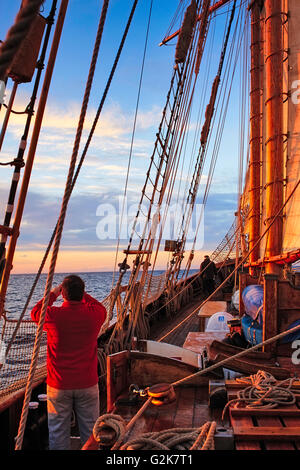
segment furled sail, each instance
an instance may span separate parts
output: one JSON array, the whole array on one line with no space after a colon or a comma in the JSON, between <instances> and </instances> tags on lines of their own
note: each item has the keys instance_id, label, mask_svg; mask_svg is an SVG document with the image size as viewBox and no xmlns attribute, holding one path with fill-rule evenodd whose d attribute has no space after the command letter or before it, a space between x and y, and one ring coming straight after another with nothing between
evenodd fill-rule
<instances>
[{"instance_id":1,"label":"furled sail","mask_svg":"<svg viewBox=\"0 0 300 470\"><path fill-rule=\"evenodd\" d=\"M300 2L297 0L289 0L288 5L288 10L290 13L288 20L287 37L288 35L288 67L287 88L290 92L287 109L287 122L288 126L286 170L286 198L290 195L300 177L300 90L300 82L298 78L300 71L300 37L299 32L300 10ZM300 217L300 191L297 190L286 207L283 229L283 252L289 252L299 249L300 245L300 227L299 223Z\"/></svg>"},{"instance_id":2,"label":"furled sail","mask_svg":"<svg viewBox=\"0 0 300 470\"><path fill-rule=\"evenodd\" d=\"M282 88L283 110L283 140L284 192L283 204L292 193L300 176L300 136L299 132L300 124L300 83L298 79L300 63L300 38L298 30L300 17L300 3L296 0L282 0L283 46L283 81ZM299 228L300 206L300 191L296 190L285 207L283 215L283 235L281 252L284 253L298 250L300 246L300 232ZM271 182L267 181L266 168L266 117L265 106L267 98L266 93L266 78L265 67L261 67L262 117L261 128L262 136L261 181L261 234L270 222L267 218L266 207L267 189ZM262 56L261 63L265 65L267 56L264 43L264 37L266 33L264 22L262 22L262 30L261 45ZM266 251L267 235L260 245L260 257L263 258L269 255Z\"/></svg>"}]
</instances>

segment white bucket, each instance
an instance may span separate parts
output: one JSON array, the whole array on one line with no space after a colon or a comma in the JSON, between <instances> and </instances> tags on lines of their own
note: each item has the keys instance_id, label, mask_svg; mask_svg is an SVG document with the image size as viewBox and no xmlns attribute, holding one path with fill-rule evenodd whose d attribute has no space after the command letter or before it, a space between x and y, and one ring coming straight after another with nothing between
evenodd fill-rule
<instances>
[{"instance_id":1,"label":"white bucket","mask_svg":"<svg viewBox=\"0 0 300 470\"><path fill-rule=\"evenodd\" d=\"M227 324L228 321L234 319L232 315L227 312L217 312L210 317L207 323L205 330L207 332L220 331L224 331L229 332L229 328Z\"/></svg>"}]
</instances>

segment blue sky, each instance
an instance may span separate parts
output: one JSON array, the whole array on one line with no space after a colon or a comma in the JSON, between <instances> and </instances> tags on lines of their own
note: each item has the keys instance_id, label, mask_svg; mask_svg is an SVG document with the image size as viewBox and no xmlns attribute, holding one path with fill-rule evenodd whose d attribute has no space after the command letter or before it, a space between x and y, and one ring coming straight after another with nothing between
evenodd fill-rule
<instances>
[{"instance_id":1,"label":"blue sky","mask_svg":"<svg viewBox=\"0 0 300 470\"><path fill-rule=\"evenodd\" d=\"M98 206L104 203L117 205L123 194L127 168L150 3L150 0L140 0L132 24L116 74L83 169L70 202L61 249L61 259L59 270L64 271L69 268L75 271L82 271L81 260L86 259L85 271L111 269L117 240L99 240L96 232L99 219L96 214ZM41 133L19 240L15 268L16 272L34 272L56 222L62 197L79 113L100 13L103 2L92 0L70 0L67 15L49 94L43 129ZM178 4L177 0L153 0L150 30L128 188L129 199L133 203L139 199L171 77L174 60L176 40L163 47L158 46L168 29ZM238 62L228 110L228 119L225 127L213 181L204 216L204 251L211 252L220 241L232 224L237 201L239 148L240 66ZM111 0L99 55L82 144L85 139L104 89L132 4L130 0ZM209 39L214 34L214 45L210 50L211 56L207 90L209 90L218 66L225 22L228 17L228 6L225 6L211 22ZM1 161L6 161L16 154L25 119L21 116L13 116L9 124L1 155ZM0 39L4 39L8 29L13 22L20 4L17 0L2 0L0 7ZM3 218L12 172L11 167L0 168L0 211ZM14 109L24 109L30 97L32 84L19 85ZM207 164L198 200L201 204L210 157L208 152ZM199 76L199 89L208 69L208 57ZM45 0L44 15L48 14L52 2ZM202 115L209 100L209 92L202 103ZM195 104L194 119L198 112L200 100ZM212 136L209 152L212 152L214 141ZM6 101L12 85L9 80ZM0 125L4 115L3 107L0 114ZM187 176L188 156L184 172Z\"/></svg>"}]
</instances>

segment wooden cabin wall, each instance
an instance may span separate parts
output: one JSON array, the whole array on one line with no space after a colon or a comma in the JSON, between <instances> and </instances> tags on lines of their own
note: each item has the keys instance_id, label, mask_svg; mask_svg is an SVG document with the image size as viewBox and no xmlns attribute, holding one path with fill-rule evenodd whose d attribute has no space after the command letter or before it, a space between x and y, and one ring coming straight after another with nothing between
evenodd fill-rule
<instances>
[{"instance_id":1,"label":"wooden cabin wall","mask_svg":"<svg viewBox=\"0 0 300 470\"><path fill-rule=\"evenodd\" d=\"M285 331L290 324L296 320L300 319L300 287L293 286L289 280L278 281L278 319L279 323L278 326L279 331Z\"/></svg>"}]
</instances>

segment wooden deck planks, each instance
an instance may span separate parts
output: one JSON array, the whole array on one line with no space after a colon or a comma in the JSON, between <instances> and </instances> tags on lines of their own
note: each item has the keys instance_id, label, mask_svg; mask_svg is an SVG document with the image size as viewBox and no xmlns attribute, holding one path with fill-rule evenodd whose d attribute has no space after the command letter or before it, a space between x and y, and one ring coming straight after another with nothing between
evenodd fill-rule
<instances>
[{"instance_id":1,"label":"wooden deck planks","mask_svg":"<svg viewBox=\"0 0 300 470\"><path fill-rule=\"evenodd\" d=\"M231 406L229 411L230 415L230 419L236 442L236 450L292 450L299 449L300 441L297 436L300 436L300 414L299 403L285 407L283 406L277 409L256 409L244 408L240 406L235 408ZM231 399L236 395L237 391L243 387L228 381L226 385L228 393Z\"/></svg>"},{"instance_id":2,"label":"wooden deck planks","mask_svg":"<svg viewBox=\"0 0 300 470\"><path fill-rule=\"evenodd\" d=\"M299 417L297 417L288 415L286 416L285 416L283 420L285 425L289 427L290 426L294 426L298 425L299 427ZM295 440L294 443L296 449L299 450L300 450L300 432L299 434L299 439ZM300 414L300 412L299 403L298 402L295 406L296 410L297 408Z\"/></svg>"},{"instance_id":3,"label":"wooden deck planks","mask_svg":"<svg viewBox=\"0 0 300 470\"><path fill-rule=\"evenodd\" d=\"M155 328L153 327L151 331L151 339L157 341L169 332L187 317L201 304L203 297L199 296L193 302L188 305L184 307L175 315L171 318L167 318L161 321L158 321ZM177 328L165 338L164 337L163 341L171 344L182 347L187 336L190 331L199 331L198 323L199 321L195 311L195 313L179 327Z\"/></svg>"},{"instance_id":4,"label":"wooden deck planks","mask_svg":"<svg viewBox=\"0 0 300 470\"><path fill-rule=\"evenodd\" d=\"M195 387L189 387L187 388L181 388L175 391L178 393L178 402L173 424L174 427L180 427L189 428L193 427L193 420L195 397Z\"/></svg>"},{"instance_id":5,"label":"wooden deck planks","mask_svg":"<svg viewBox=\"0 0 300 470\"><path fill-rule=\"evenodd\" d=\"M257 417L257 423L259 427L265 428L278 429L281 434L284 429L281 421L279 417L275 416L265 416L263 417ZM264 444L266 450L294 450L294 446L293 446L292 442L287 442L279 440L270 441L266 440Z\"/></svg>"}]
</instances>

